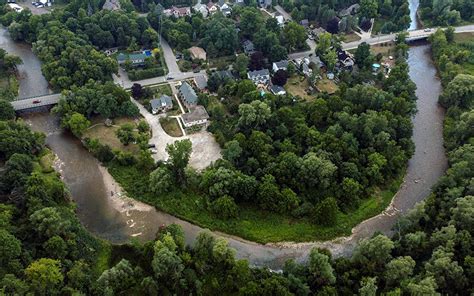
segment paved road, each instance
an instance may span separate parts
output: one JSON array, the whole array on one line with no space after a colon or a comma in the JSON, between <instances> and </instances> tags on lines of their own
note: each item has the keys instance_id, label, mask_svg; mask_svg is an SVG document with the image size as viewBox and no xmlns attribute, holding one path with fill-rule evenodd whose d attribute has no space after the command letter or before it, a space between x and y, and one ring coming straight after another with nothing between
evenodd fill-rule
<instances>
[{"instance_id":1,"label":"paved road","mask_svg":"<svg viewBox=\"0 0 474 296\"><path fill-rule=\"evenodd\" d=\"M174 82L183 80L187 79L191 79L200 76L206 76L206 73L203 69L200 73L188 72L181 72L173 74L168 74L168 76L161 76L142 80L132 81L129 80L126 74L121 74L120 78L117 75L113 74L113 78L115 83L121 86L126 89L130 89L134 83L142 84L140 85L144 86L153 85L168 82ZM171 77L173 79L167 79Z\"/></svg>"},{"instance_id":2,"label":"paved road","mask_svg":"<svg viewBox=\"0 0 474 296\"><path fill-rule=\"evenodd\" d=\"M377 36L369 38L364 40L360 40L347 43L342 42L342 48L345 50L349 50L357 48L363 41L371 45L394 41L397 34L393 33L395 34L390 34ZM424 29L409 31L409 36L406 38L411 39L424 38L436 32L436 29L433 29L429 32L425 32ZM312 48L307 51L290 54L289 57L291 59L301 58L309 55L314 53L314 49ZM456 27L455 30L456 33L461 33L474 32L474 25L467 25L465 26Z\"/></svg>"},{"instance_id":3,"label":"paved road","mask_svg":"<svg viewBox=\"0 0 474 296\"><path fill-rule=\"evenodd\" d=\"M161 45L163 52L164 58L170 75L175 75L181 73L181 72L177 63L175 55L172 49L164 37L161 37Z\"/></svg>"},{"instance_id":4,"label":"paved road","mask_svg":"<svg viewBox=\"0 0 474 296\"><path fill-rule=\"evenodd\" d=\"M283 16L285 20L289 21L293 19L292 18L291 15L284 10L280 5L276 5L275 7L274 5L275 10Z\"/></svg>"},{"instance_id":5,"label":"paved road","mask_svg":"<svg viewBox=\"0 0 474 296\"><path fill-rule=\"evenodd\" d=\"M60 94L50 94L52 95L48 95L35 97L13 101L11 103L15 111L19 111L33 108L57 104L59 102ZM34 101L38 101L38 103L33 103Z\"/></svg>"}]
</instances>

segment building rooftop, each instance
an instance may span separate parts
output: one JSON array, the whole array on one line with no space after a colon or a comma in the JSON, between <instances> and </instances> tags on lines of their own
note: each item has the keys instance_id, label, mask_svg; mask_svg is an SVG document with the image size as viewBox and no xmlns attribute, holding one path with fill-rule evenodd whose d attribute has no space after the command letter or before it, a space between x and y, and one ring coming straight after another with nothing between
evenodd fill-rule
<instances>
[{"instance_id":1,"label":"building rooftop","mask_svg":"<svg viewBox=\"0 0 474 296\"><path fill-rule=\"evenodd\" d=\"M207 80L205 76L198 76L194 79L197 87L201 90L207 88Z\"/></svg>"},{"instance_id":2,"label":"building rooftop","mask_svg":"<svg viewBox=\"0 0 474 296\"><path fill-rule=\"evenodd\" d=\"M281 86L277 85L273 85L270 87L270 91L274 94L276 95L282 93L286 93L285 89Z\"/></svg>"},{"instance_id":3,"label":"building rooftop","mask_svg":"<svg viewBox=\"0 0 474 296\"><path fill-rule=\"evenodd\" d=\"M158 109L164 107L172 107L172 101L171 97L166 95L162 95L159 99L152 99L150 102L152 109Z\"/></svg>"},{"instance_id":4,"label":"building rooftop","mask_svg":"<svg viewBox=\"0 0 474 296\"><path fill-rule=\"evenodd\" d=\"M198 99L196 94L193 88L186 82L185 82L180 86L179 90L185 101L189 104L197 104Z\"/></svg>"},{"instance_id":5,"label":"building rooftop","mask_svg":"<svg viewBox=\"0 0 474 296\"><path fill-rule=\"evenodd\" d=\"M288 60L280 60L282 61L274 62L274 64L275 64L277 68L287 68L288 66Z\"/></svg>"},{"instance_id":6,"label":"building rooftop","mask_svg":"<svg viewBox=\"0 0 474 296\"><path fill-rule=\"evenodd\" d=\"M192 58L197 59L206 60L206 51L202 48L201 47L193 46L194 47L190 47L188 50L190 53Z\"/></svg>"},{"instance_id":7,"label":"building rooftop","mask_svg":"<svg viewBox=\"0 0 474 296\"><path fill-rule=\"evenodd\" d=\"M195 106L197 107L192 108L191 112L187 113L186 113L181 116L183 121L185 124L194 122L200 120L209 119L209 116L206 110L203 106L199 105Z\"/></svg>"},{"instance_id":8,"label":"building rooftop","mask_svg":"<svg viewBox=\"0 0 474 296\"><path fill-rule=\"evenodd\" d=\"M144 60L147 56L146 54L142 53L134 53L128 54L120 53L119 55L118 53L117 59L119 62L129 60Z\"/></svg>"},{"instance_id":9,"label":"building rooftop","mask_svg":"<svg viewBox=\"0 0 474 296\"><path fill-rule=\"evenodd\" d=\"M248 72L248 76L251 78L253 77L266 76L270 75L269 70L267 69L264 69L260 70L256 70Z\"/></svg>"}]
</instances>

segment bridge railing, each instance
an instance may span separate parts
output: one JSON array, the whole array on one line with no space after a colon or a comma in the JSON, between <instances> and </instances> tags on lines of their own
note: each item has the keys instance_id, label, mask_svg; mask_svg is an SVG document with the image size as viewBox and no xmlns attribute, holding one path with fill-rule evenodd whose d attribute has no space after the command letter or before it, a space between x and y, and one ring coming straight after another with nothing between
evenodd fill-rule
<instances>
[{"instance_id":1,"label":"bridge railing","mask_svg":"<svg viewBox=\"0 0 474 296\"><path fill-rule=\"evenodd\" d=\"M47 94L35 95L27 97L18 98L14 101L28 100L29 99L40 98L56 95L60 95L60 93L54 93L50 94Z\"/></svg>"}]
</instances>

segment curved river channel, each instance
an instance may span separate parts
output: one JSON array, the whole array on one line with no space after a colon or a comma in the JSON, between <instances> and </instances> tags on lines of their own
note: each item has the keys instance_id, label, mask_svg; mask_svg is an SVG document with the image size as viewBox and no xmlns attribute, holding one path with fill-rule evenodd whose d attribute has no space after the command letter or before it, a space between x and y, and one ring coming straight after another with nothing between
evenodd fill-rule
<instances>
[{"instance_id":1,"label":"curved river channel","mask_svg":"<svg viewBox=\"0 0 474 296\"><path fill-rule=\"evenodd\" d=\"M352 235L327 242L283 243L263 245L216 232L216 235L225 237L229 242L229 246L235 249L237 258L246 258L253 265L279 269L287 259L293 258L300 262L305 261L312 247L324 247L330 249L335 256L349 255L357 243L361 238L370 237L376 230L390 235L392 228L401 214L406 212L429 194L431 188L443 174L448 166L443 147L442 126L445 111L436 104L441 87L430 57L429 45L410 46L409 55L410 76L417 86L417 114L413 117L414 129L413 140L416 146L415 153L409 161L407 172L402 185L387 210L377 216L363 222L352 230ZM134 238L143 241L153 239L156 232L161 225L175 223L181 225L184 229L187 243L192 244L195 238L203 229L197 226L157 210L150 206L120 196L120 189L112 178L93 156L84 149L79 141L60 128L56 117L47 113L33 113L21 115L34 130L43 132L47 135L46 142L57 156L56 168L61 174L77 206L77 214L86 228L97 236L115 243L122 243ZM21 81L20 94L30 95L50 92L41 73L38 60L26 45L15 45L8 36L4 29L0 27L0 45L8 51L21 56L24 62L23 68L28 70L28 78Z\"/></svg>"}]
</instances>

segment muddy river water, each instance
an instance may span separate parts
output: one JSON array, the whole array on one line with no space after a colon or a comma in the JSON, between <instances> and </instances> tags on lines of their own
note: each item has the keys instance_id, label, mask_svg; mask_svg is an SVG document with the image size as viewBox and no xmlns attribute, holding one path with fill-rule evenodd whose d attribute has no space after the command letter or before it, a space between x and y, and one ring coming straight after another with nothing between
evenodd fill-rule
<instances>
[{"instance_id":1,"label":"muddy river water","mask_svg":"<svg viewBox=\"0 0 474 296\"><path fill-rule=\"evenodd\" d=\"M431 188L448 167L443 147L442 126L444 111L436 104L441 87L430 57L429 45L410 46L409 55L410 76L417 86L417 114L413 117L414 129L413 140L416 146L415 153L409 162L407 172L402 185L388 209L379 215L363 222L354 228L351 236L339 238L329 242L285 243L263 245L219 233L214 234L227 238L230 246L235 249L238 258L247 258L252 265L266 266L279 269L287 259L293 258L299 261L305 261L311 249L316 246L328 248L337 256L350 254L358 241L378 231L389 234L398 217L414 206L416 202L423 200L429 193ZM60 128L56 117L47 113L22 114L25 120L35 130L44 132L47 136L46 142L57 156L56 168L61 174L70 191L72 197L77 205L77 214L86 228L97 236L115 243L122 243L134 238L143 241L153 239L156 232L162 224L179 223L184 229L187 243L191 244L202 228L162 212L156 211L154 208L121 196L120 189L104 168L100 166L99 162L84 149L79 141ZM5 30L0 27L0 47L21 57L24 63L19 70L23 73L20 85L20 96L24 97L49 92L46 81L41 73L40 62L31 52L30 47L12 42Z\"/></svg>"}]
</instances>

